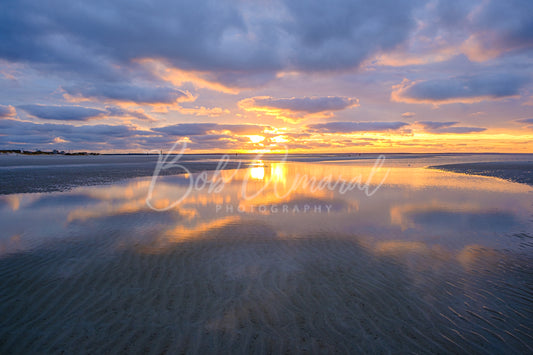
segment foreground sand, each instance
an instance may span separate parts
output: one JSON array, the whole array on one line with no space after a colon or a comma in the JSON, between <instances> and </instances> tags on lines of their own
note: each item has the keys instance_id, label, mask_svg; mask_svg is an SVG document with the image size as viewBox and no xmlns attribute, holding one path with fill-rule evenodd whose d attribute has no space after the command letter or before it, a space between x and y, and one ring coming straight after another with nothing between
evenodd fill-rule
<instances>
[{"instance_id":1,"label":"foreground sand","mask_svg":"<svg viewBox=\"0 0 533 355\"><path fill-rule=\"evenodd\" d=\"M263 223L246 222L217 229L198 239L164 246L157 244L124 245L124 237L113 231L87 240L66 242L36 251L13 255L0 260L0 353L144 353L148 354L175 353L374 353L391 351L397 353L531 353L533 349L533 295L530 257L516 253L500 254L482 248L469 250L457 266L431 255L408 258L382 257L368 251L353 237L322 235L283 239ZM531 247L531 238L525 235L524 243Z\"/></svg>"}]
</instances>

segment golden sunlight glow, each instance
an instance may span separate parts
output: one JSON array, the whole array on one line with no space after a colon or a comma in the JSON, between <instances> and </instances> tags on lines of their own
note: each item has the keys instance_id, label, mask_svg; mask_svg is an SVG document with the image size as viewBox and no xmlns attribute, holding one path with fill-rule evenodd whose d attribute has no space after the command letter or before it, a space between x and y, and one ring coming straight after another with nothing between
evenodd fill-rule
<instances>
[{"instance_id":1,"label":"golden sunlight glow","mask_svg":"<svg viewBox=\"0 0 533 355\"><path fill-rule=\"evenodd\" d=\"M280 135L281 136L276 136L271 139L272 142L279 143L284 143L288 142L288 138L286 136Z\"/></svg>"},{"instance_id":2,"label":"golden sunlight glow","mask_svg":"<svg viewBox=\"0 0 533 355\"><path fill-rule=\"evenodd\" d=\"M287 178L287 166L283 163L273 163L271 164L270 173L270 178L273 182L277 183L281 183L284 187L285 186Z\"/></svg>"},{"instance_id":3,"label":"golden sunlight glow","mask_svg":"<svg viewBox=\"0 0 533 355\"><path fill-rule=\"evenodd\" d=\"M333 117L333 112L329 111L322 111L313 113L302 111L297 111L267 106L262 106L256 105L256 99L272 99L268 96L259 96L257 97L244 99L238 102L239 108L245 111L256 114L259 116L263 115L268 116L293 124L299 123L304 120L317 119L321 119ZM351 105L346 107L347 108L359 106L358 100Z\"/></svg>"},{"instance_id":4,"label":"golden sunlight glow","mask_svg":"<svg viewBox=\"0 0 533 355\"><path fill-rule=\"evenodd\" d=\"M185 83L191 83L198 88L203 88L219 92L230 94L237 94L240 90L235 89L205 78L206 73L198 71L188 71L173 67L169 63L165 63L164 61L152 58L141 58L134 61L146 68L153 74L164 80L169 82L179 87Z\"/></svg>"},{"instance_id":5,"label":"golden sunlight glow","mask_svg":"<svg viewBox=\"0 0 533 355\"><path fill-rule=\"evenodd\" d=\"M265 176L265 167L262 165L258 166L255 166L250 169L250 175L252 179L261 180L263 180Z\"/></svg>"},{"instance_id":6,"label":"golden sunlight glow","mask_svg":"<svg viewBox=\"0 0 533 355\"><path fill-rule=\"evenodd\" d=\"M252 143L257 143L261 142L265 140L265 138L264 136L256 135L249 135L248 137Z\"/></svg>"}]
</instances>

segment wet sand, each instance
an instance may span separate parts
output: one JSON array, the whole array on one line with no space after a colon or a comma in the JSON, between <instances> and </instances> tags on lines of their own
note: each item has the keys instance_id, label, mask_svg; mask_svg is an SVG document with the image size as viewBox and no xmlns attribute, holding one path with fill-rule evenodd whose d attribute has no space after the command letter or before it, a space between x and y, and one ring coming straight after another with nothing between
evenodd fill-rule
<instances>
[{"instance_id":1,"label":"wet sand","mask_svg":"<svg viewBox=\"0 0 533 355\"><path fill-rule=\"evenodd\" d=\"M472 163L450 164L431 166L429 168L473 175L489 176L496 177L510 181L532 185L533 187L533 161L525 161L523 162L488 162Z\"/></svg>"},{"instance_id":2,"label":"wet sand","mask_svg":"<svg viewBox=\"0 0 533 355\"><path fill-rule=\"evenodd\" d=\"M51 192L56 191L66 191L78 186L91 186L115 183L126 179L153 175L158 159L158 155L125 155L77 156L44 156L0 155L0 194ZM210 171L217 168L218 162L214 159L207 160L208 156L187 156L181 158L179 163L190 172ZM161 176L182 174L186 172L180 167L160 170ZM239 164L231 161L226 168L236 168Z\"/></svg>"},{"instance_id":3,"label":"wet sand","mask_svg":"<svg viewBox=\"0 0 533 355\"><path fill-rule=\"evenodd\" d=\"M483 248L472 248L461 255L461 263L452 268L446 260L428 255L406 260L388 255L385 248L377 254L364 247L356 238L327 235L312 235L289 239L279 238L275 231L262 223L246 222L219 228L202 237L161 248L154 244L138 244L110 254L124 237L114 232L87 240L56 245L47 250L16 255L0 260L0 330L0 353L136 353L156 354L195 353L378 353L391 351L401 353L529 353L533 351L532 323L533 315L531 259L524 255L509 253L498 254Z\"/></svg>"}]
</instances>

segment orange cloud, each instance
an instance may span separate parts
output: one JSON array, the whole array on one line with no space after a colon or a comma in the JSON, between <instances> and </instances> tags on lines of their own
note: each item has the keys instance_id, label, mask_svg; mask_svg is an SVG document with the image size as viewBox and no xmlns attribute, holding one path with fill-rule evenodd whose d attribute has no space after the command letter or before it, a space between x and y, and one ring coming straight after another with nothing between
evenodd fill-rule
<instances>
[{"instance_id":1,"label":"orange cloud","mask_svg":"<svg viewBox=\"0 0 533 355\"><path fill-rule=\"evenodd\" d=\"M0 105L0 118L16 117L16 110L13 106L9 105L8 106L2 105Z\"/></svg>"},{"instance_id":2,"label":"orange cloud","mask_svg":"<svg viewBox=\"0 0 533 355\"><path fill-rule=\"evenodd\" d=\"M172 111L177 111L183 114L190 115L199 116L218 117L224 114L228 114L231 112L227 109L224 109L219 107L209 108L202 106L196 106L193 108L186 108L179 105L172 107Z\"/></svg>"},{"instance_id":3,"label":"orange cloud","mask_svg":"<svg viewBox=\"0 0 533 355\"><path fill-rule=\"evenodd\" d=\"M405 48L391 52L384 53L379 55L378 56L367 61L365 65L366 67L379 66L387 66L398 67L414 65L422 65L446 61L461 53L460 49L449 45L439 48L431 48L422 53L416 54L412 53L411 50Z\"/></svg>"},{"instance_id":4,"label":"orange cloud","mask_svg":"<svg viewBox=\"0 0 533 355\"><path fill-rule=\"evenodd\" d=\"M460 48L461 52L467 56L469 60L476 62L483 62L497 57L502 54L502 51L498 49L493 46L489 47L484 46L476 34L473 34L466 40L461 44Z\"/></svg>"},{"instance_id":5,"label":"orange cloud","mask_svg":"<svg viewBox=\"0 0 533 355\"><path fill-rule=\"evenodd\" d=\"M332 96L321 97L281 98L274 98L270 96L256 96L258 97L247 98L238 102L238 107L246 111L271 116L289 123L296 123L302 120L314 118L314 119L334 117L333 112L359 106L359 100L355 98Z\"/></svg>"},{"instance_id":6,"label":"orange cloud","mask_svg":"<svg viewBox=\"0 0 533 355\"><path fill-rule=\"evenodd\" d=\"M153 74L162 80L167 81L176 86L180 86L186 83L192 83L196 88L207 89L219 92L231 94L237 94L239 90L225 86L219 83L211 81L205 78L207 73L196 71L188 71L176 68L167 63L162 60L150 58L143 58L133 61L140 64Z\"/></svg>"}]
</instances>

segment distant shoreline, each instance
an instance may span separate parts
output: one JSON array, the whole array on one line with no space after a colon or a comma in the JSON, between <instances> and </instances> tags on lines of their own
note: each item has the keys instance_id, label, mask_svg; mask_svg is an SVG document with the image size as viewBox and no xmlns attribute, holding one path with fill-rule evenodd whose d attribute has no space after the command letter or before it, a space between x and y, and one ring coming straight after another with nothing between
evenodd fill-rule
<instances>
[{"instance_id":1,"label":"distant shoreline","mask_svg":"<svg viewBox=\"0 0 533 355\"><path fill-rule=\"evenodd\" d=\"M361 153L357 152L337 153L314 153L309 152L305 153L289 153L289 156L321 156L344 157L350 157L355 158L359 156L375 156L382 155L398 157L403 155L412 156L458 156L481 155L531 155L532 153L519 153L497 152L365 152ZM160 153L148 152L100 153L102 152L89 152L85 151L69 152L55 150L49 151L39 151L41 150L30 151L18 149L0 149L0 155L9 155L13 154L18 155L29 155L33 156L44 155L73 155L77 156L81 155L124 156L135 156L139 155L144 156L149 155L158 156ZM286 153L267 152L261 153L247 152L209 152L197 153L190 152L182 154L185 156L205 156L203 155L218 156L226 155L235 156L255 156L260 154L266 157L271 156L282 156ZM169 153L163 150L161 153L167 155ZM179 153L173 153L169 155L176 155Z\"/></svg>"},{"instance_id":2,"label":"distant shoreline","mask_svg":"<svg viewBox=\"0 0 533 355\"><path fill-rule=\"evenodd\" d=\"M527 184L533 187L533 161L527 161L519 162L514 161L512 162L493 162L471 163L446 164L442 165L430 166L428 168L471 175L475 175L495 177L514 182Z\"/></svg>"},{"instance_id":3,"label":"distant shoreline","mask_svg":"<svg viewBox=\"0 0 533 355\"><path fill-rule=\"evenodd\" d=\"M33 155L31 156L40 155L66 155L70 156L75 155L100 155L100 153L94 152L69 152L53 150L54 151L39 151L41 150L33 151L18 150L12 149L14 150L0 150L0 154L8 154L29 155Z\"/></svg>"}]
</instances>

